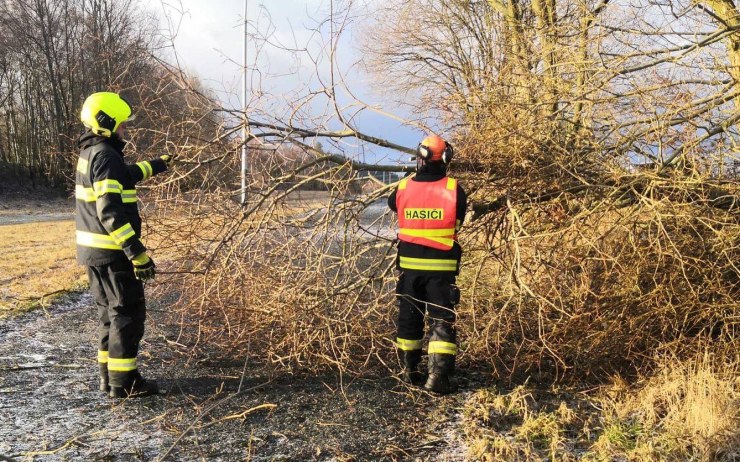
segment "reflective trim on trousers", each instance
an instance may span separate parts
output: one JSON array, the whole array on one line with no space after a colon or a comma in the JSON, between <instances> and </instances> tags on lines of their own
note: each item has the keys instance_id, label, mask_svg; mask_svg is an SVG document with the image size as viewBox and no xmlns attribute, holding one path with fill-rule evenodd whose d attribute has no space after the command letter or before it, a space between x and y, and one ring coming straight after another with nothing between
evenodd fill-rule
<instances>
[{"instance_id":1,"label":"reflective trim on trousers","mask_svg":"<svg viewBox=\"0 0 740 462\"><path fill-rule=\"evenodd\" d=\"M446 342L442 341L430 341L428 348L428 354L445 354L456 355L457 351L457 347L455 343Z\"/></svg>"},{"instance_id":2,"label":"reflective trim on trousers","mask_svg":"<svg viewBox=\"0 0 740 462\"><path fill-rule=\"evenodd\" d=\"M136 358L108 358L108 370L111 371L125 372L132 371L137 369Z\"/></svg>"},{"instance_id":3,"label":"reflective trim on trousers","mask_svg":"<svg viewBox=\"0 0 740 462\"><path fill-rule=\"evenodd\" d=\"M396 342L396 346L400 349L404 351L409 351L420 350L422 347L423 339L414 340L399 338L397 336Z\"/></svg>"}]
</instances>

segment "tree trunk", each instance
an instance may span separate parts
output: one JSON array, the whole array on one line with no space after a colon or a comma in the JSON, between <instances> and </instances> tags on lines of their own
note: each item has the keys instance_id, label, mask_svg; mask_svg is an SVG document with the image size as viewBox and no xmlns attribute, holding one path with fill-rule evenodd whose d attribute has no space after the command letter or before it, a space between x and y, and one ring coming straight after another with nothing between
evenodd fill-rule
<instances>
[{"instance_id":1,"label":"tree trunk","mask_svg":"<svg viewBox=\"0 0 740 462\"><path fill-rule=\"evenodd\" d=\"M732 0L703 0L703 4L710 9L723 25L729 28L736 28L740 27L740 13ZM728 54L729 66L727 71L736 83L740 81L740 31L734 31L727 40L726 45ZM740 96L734 98L735 110L740 112Z\"/></svg>"},{"instance_id":2,"label":"tree trunk","mask_svg":"<svg viewBox=\"0 0 740 462\"><path fill-rule=\"evenodd\" d=\"M583 12L579 21L580 25L580 31L578 55L576 66L576 85L574 94L576 99L573 117L577 130L585 129L590 131L591 127L591 121L584 114L584 101L587 90L587 83L590 71L591 62L589 53L590 39L590 31L599 16L605 9L608 5L610 0L602 0L593 11L589 11L588 6L585 1L582 3Z\"/></svg>"},{"instance_id":3,"label":"tree trunk","mask_svg":"<svg viewBox=\"0 0 740 462\"><path fill-rule=\"evenodd\" d=\"M515 101L521 104L528 104L530 96L529 91L523 83L527 80L530 71L527 58L528 54L522 18L521 0L487 0L494 10L501 14L506 25L505 48L505 60L514 89L512 93Z\"/></svg>"},{"instance_id":4,"label":"tree trunk","mask_svg":"<svg viewBox=\"0 0 740 462\"><path fill-rule=\"evenodd\" d=\"M540 47L540 58L543 64L543 79L544 89L543 93L545 100L544 110L546 116L552 116L557 113L559 105L557 66L556 52L557 42L557 32L556 10L555 0L532 0L532 10L536 19L536 32Z\"/></svg>"},{"instance_id":5,"label":"tree trunk","mask_svg":"<svg viewBox=\"0 0 740 462\"><path fill-rule=\"evenodd\" d=\"M736 28L740 27L740 13L732 0L703 0L703 4L713 11L714 15L725 27L732 28ZM740 31L735 30L729 37L726 42L729 65L727 71L734 81L736 86L740 80ZM736 96L733 100L736 113L740 112L740 96ZM737 136L730 135L735 146L740 145L740 141ZM740 134L740 122L734 125L736 130ZM720 159L719 164L724 165L726 159Z\"/></svg>"}]
</instances>

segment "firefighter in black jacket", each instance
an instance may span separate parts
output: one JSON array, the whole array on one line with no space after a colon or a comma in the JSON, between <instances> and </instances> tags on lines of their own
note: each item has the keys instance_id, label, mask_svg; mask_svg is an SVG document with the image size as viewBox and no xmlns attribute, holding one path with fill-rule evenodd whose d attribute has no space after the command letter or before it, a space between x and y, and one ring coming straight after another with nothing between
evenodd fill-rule
<instances>
[{"instance_id":1,"label":"firefighter in black jacket","mask_svg":"<svg viewBox=\"0 0 740 462\"><path fill-rule=\"evenodd\" d=\"M76 170L76 237L78 262L86 266L91 289L98 307L99 331L98 361L100 370L100 389L115 398L149 395L159 393L155 382L146 380L138 373L137 358L139 343L144 333L145 305L143 281L154 277L155 266L140 239L142 222L138 210L135 184L166 170L170 156L131 165L125 164L123 156L125 129L124 123L133 118L131 106L116 93L102 92L90 95L84 103L81 112L81 119L87 130L79 139L80 155Z\"/></svg>"},{"instance_id":2,"label":"firefighter in black jacket","mask_svg":"<svg viewBox=\"0 0 740 462\"><path fill-rule=\"evenodd\" d=\"M442 394L452 392L450 376L454 371L456 352L455 307L459 300L459 292L455 284L462 252L455 235L463 223L467 202L466 194L455 179L446 176L446 168L453 156L452 147L438 135L426 137L419 145L417 151L417 172L415 176L404 178L388 200L389 207L398 214L399 225L397 267L401 272L396 291L399 301L396 344L403 368L403 379L414 384L422 384L423 374L418 370L424 335L425 313L431 319L431 333L428 345L428 376L424 388Z\"/></svg>"}]
</instances>

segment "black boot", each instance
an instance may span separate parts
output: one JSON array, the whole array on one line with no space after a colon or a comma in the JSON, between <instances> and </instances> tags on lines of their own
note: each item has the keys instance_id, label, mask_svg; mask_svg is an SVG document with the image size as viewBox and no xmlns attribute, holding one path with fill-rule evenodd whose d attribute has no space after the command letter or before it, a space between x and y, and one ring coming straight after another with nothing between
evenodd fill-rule
<instances>
[{"instance_id":1,"label":"black boot","mask_svg":"<svg viewBox=\"0 0 740 462\"><path fill-rule=\"evenodd\" d=\"M424 386L425 389L434 393L445 395L451 393L455 390L453 385L450 380L449 376L446 374L435 374L433 373L429 375L427 380Z\"/></svg>"},{"instance_id":2,"label":"black boot","mask_svg":"<svg viewBox=\"0 0 740 462\"><path fill-rule=\"evenodd\" d=\"M110 392L109 380L108 375L107 364L103 363L99 363L99 389L101 392L108 393Z\"/></svg>"},{"instance_id":3,"label":"black boot","mask_svg":"<svg viewBox=\"0 0 740 462\"><path fill-rule=\"evenodd\" d=\"M409 369L404 367L402 371L401 377L404 382L411 385L418 386L422 385L424 381L424 376L422 372L417 369Z\"/></svg>"},{"instance_id":4,"label":"black boot","mask_svg":"<svg viewBox=\"0 0 740 462\"><path fill-rule=\"evenodd\" d=\"M122 387L112 386L110 388L109 396L112 398L119 398L140 397L154 395L159 393L159 389L156 382L144 379L138 372L136 372L132 381L131 385Z\"/></svg>"},{"instance_id":5,"label":"black boot","mask_svg":"<svg viewBox=\"0 0 740 462\"><path fill-rule=\"evenodd\" d=\"M455 369L455 354L447 354L431 353L429 356L429 375L424 387L426 390L442 395L451 393L456 390L456 386L450 379Z\"/></svg>"},{"instance_id":6,"label":"black boot","mask_svg":"<svg viewBox=\"0 0 740 462\"><path fill-rule=\"evenodd\" d=\"M399 349L398 350L399 359L402 366L401 378L404 382L415 386L419 386L423 383L424 377L423 373L417 369L421 359L421 350L416 350L406 351Z\"/></svg>"}]
</instances>

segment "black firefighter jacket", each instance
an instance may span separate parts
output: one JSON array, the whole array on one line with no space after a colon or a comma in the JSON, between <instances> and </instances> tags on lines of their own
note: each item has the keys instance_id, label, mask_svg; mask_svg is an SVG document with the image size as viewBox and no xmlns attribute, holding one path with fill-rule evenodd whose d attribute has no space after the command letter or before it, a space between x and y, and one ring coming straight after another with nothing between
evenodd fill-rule
<instances>
[{"instance_id":1,"label":"black firefighter jacket","mask_svg":"<svg viewBox=\"0 0 740 462\"><path fill-rule=\"evenodd\" d=\"M76 228L77 258L79 263L89 266L99 266L109 264L118 259L130 259L147 250L140 240L141 234L141 218L139 214L135 184L167 169L166 163L160 159L140 162L130 165L124 163L123 152L125 142L115 135L110 138L99 136L87 130L79 139L80 156L77 164L75 193L76 201Z\"/></svg>"}]
</instances>

